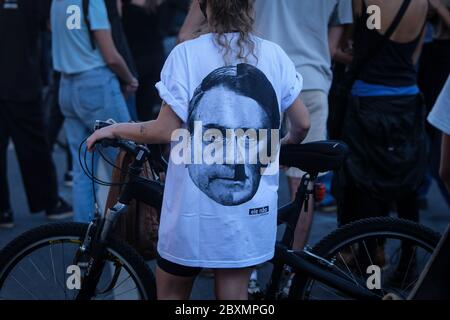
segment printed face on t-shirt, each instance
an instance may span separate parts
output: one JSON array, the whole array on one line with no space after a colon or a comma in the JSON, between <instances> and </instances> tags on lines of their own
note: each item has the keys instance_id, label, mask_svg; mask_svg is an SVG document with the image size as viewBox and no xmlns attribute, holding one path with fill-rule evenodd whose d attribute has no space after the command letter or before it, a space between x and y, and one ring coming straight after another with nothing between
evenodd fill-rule
<instances>
[{"instance_id":1,"label":"printed face on t-shirt","mask_svg":"<svg viewBox=\"0 0 450 320\"><path fill-rule=\"evenodd\" d=\"M219 157L220 163L193 162L187 166L191 179L198 188L211 199L224 206L236 206L250 201L258 190L261 179L261 171L262 165L258 156L263 152L267 152L270 141L270 131L279 120L278 105L272 106L271 102L276 99L263 99L270 102L264 107L257 101L258 97L267 97L267 91L270 98L275 96L274 89L263 73L254 67L247 65L239 66L219 69L210 74L196 92L192 101L188 126L191 128L192 144L196 148L196 144L202 144L202 150L206 150L213 145L219 144L223 149ZM195 130L201 130L202 141L194 140ZM275 116L271 119L270 107L275 108ZM259 133L262 128L268 133L265 137ZM200 124L201 128L194 128Z\"/></svg>"},{"instance_id":2,"label":"printed face on t-shirt","mask_svg":"<svg viewBox=\"0 0 450 320\"><path fill-rule=\"evenodd\" d=\"M257 191L261 177L260 171L261 165L257 163L253 164L249 161L250 149L250 137L244 137L247 141L242 149L235 147L234 164L193 164L188 167L190 176L198 188L210 198L223 205L229 206L238 205L251 200ZM226 87L216 87L205 93L198 105L195 114L195 121L201 121L203 134L203 150L218 138L213 135L204 135L209 129L219 130L222 134L224 150L230 141L226 141L226 129L235 131L241 128L244 132L249 129L266 129L270 127L270 121L264 111L255 100L235 93ZM237 162L239 156L247 159L243 164ZM263 146L266 141L257 142L258 149ZM236 154L245 150L245 154Z\"/></svg>"}]
</instances>

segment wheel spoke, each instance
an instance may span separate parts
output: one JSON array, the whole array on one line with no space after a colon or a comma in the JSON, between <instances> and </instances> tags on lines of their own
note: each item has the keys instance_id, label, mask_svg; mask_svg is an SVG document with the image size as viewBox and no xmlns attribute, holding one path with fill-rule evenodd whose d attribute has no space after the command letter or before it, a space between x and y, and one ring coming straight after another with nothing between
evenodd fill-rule
<instances>
[{"instance_id":1,"label":"wheel spoke","mask_svg":"<svg viewBox=\"0 0 450 320\"><path fill-rule=\"evenodd\" d=\"M402 281L400 289L402 289L404 285L407 278L407 276L411 267L412 261L416 259L414 259L417 247L415 246L412 253L410 258L409 261L408 266Z\"/></svg>"},{"instance_id":2,"label":"wheel spoke","mask_svg":"<svg viewBox=\"0 0 450 320\"><path fill-rule=\"evenodd\" d=\"M369 259L370 265L374 265L373 260L372 262L372 258L367 247L365 240L361 241L363 242L364 248L367 255Z\"/></svg>"},{"instance_id":3,"label":"wheel spoke","mask_svg":"<svg viewBox=\"0 0 450 320\"><path fill-rule=\"evenodd\" d=\"M343 261L345 266L349 273L350 274L345 273L343 270L336 266L335 266L338 271L339 271L356 284L357 286L362 287L360 283L358 282L350 268L345 261L345 260L341 254L341 252L339 252L340 259Z\"/></svg>"},{"instance_id":4,"label":"wheel spoke","mask_svg":"<svg viewBox=\"0 0 450 320\"><path fill-rule=\"evenodd\" d=\"M353 256L356 262L356 265L360 274L361 278L363 275L363 274L358 258L353 245L351 245L350 248Z\"/></svg>"},{"instance_id":5,"label":"wheel spoke","mask_svg":"<svg viewBox=\"0 0 450 320\"><path fill-rule=\"evenodd\" d=\"M409 234L399 233L397 234L390 233L375 235L371 234L367 236L362 235L347 242L343 241L342 245L337 244L330 241L330 249L329 253L320 255L321 257L329 260L331 256L336 258L338 263L334 266L336 271L343 274L357 286L365 289L364 284L360 280L365 279L365 273L363 270L365 266L379 264L380 268L385 267L391 263L391 265L398 265L401 267L396 269L399 273L397 286L393 287L393 291L388 290L389 286L383 286L378 292L380 298L390 292L399 294L406 297L417 282L415 275L416 270L420 273L424 266L418 263L426 262L434 249L420 240L416 240ZM334 297L343 299L352 297L342 293L341 291L334 289L332 284L324 284L316 279L311 279L302 296L308 299L325 299ZM400 242L403 252L398 247L398 242ZM390 260L395 259L395 264Z\"/></svg>"},{"instance_id":6,"label":"wheel spoke","mask_svg":"<svg viewBox=\"0 0 450 320\"><path fill-rule=\"evenodd\" d=\"M44 260L43 263L52 273L54 281L54 283L58 285L63 292L64 288L64 287L57 278L56 274L54 261L52 249L52 245L51 243L49 247L50 249L51 265L51 269L50 267Z\"/></svg>"},{"instance_id":7,"label":"wheel spoke","mask_svg":"<svg viewBox=\"0 0 450 320\"><path fill-rule=\"evenodd\" d=\"M107 294L106 295L105 297L110 295L114 293L114 290L116 290L125 283L125 281L131 278L131 275L130 275L123 280L117 285L113 288L110 291L109 289L109 293L106 292L102 294L103 295Z\"/></svg>"},{"instance_id":8,"label":"wheel spoke","mask_svg":"<svg viewBox=\"0 0 450 320\"><path fill-rule=\"evenodd\" d=\"M30 257L29 259L30 263L31 263L38 273L43 279L45 281L47 281L47 279L42 273L39 268L38 268L34 262Z\"/></svg>"},{"instance_id":9,"label":"wheel spoke","mask_svg":"<svg viewBox=\"0 0 450 320\"><path fill-rule=\"evenodd\" d=\"M66 301L67 299L67 285L66 280L65 257L64 242L61 242L62 248L62 265L63 279L64 295Z\"/></svg>"},{"instance_id":10,"label":"wheel spoke","mask_svg":"<svg viewBox=\"0 0 450 320\"><path fill-rule=\"evenodd\" d=\"M120 282L119 285L115 286L112 290L116 290L117 289L125 283L125 281L129 279L130 277L131 279L131 275L129 275L129 276Z\"/></svg>"},{"instance_id":11,"label":"wheel spoke","mask_svg":"<svg viewBox=\"0 0 450 320\"><path fill-rule=\"evenodd\" d=\"M416 284L418 279L413 280L408 286L406 286L404 290L401 291L405 294L409 293L407 291L407 289L415 285Z\"/></svg>"},{"instance_id":12,"label":"wheel spoke","mask_svg":"<svg viewBox=\"0 0 450 320\"><path fill-rule=\"evenodd\" d=\"M12 275L12 279L18 283L21 288L34 298L34 300L39 300L34 294L23 285L22 284L22 283L13 276Z\"/></svg>"},{"instance_id":13,"label":"wheel spoke","mask_svg":"<svg viewBox=\"0 0 450 320\"><path fill-rule=\"evenodd\" d=\"M57 279L55 270L55 266L53 256L52 248L52 244L50 244L49 248L51 261L52 269L52 273L54 280L55 283L57 283Z\"/></svg>"}]
</instances>

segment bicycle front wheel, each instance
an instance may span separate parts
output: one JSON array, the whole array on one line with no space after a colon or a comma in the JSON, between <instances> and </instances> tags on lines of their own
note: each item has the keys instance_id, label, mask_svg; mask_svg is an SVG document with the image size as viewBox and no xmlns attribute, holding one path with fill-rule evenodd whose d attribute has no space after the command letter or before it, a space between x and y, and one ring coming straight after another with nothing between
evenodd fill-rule
<instances>
[{"instance_id":1,"label":"bicycle front wheel","mask_svg":"<svg viewBox=\"0 0 450 320\"><path fill-rule=\"evenodd\" d=\"M373 218L360 220L338 229L319 242L311 251L314 254L334 262L332 269L351 281L357 286L377 293L381 299L388 294L393 294L402 299L407 299L415 285L438 243L440 239L440 235L428 228L410 221L392 218ZM289 296L291 299L314 300L332 300L351 299L353 298L304 274L297 274L293 280Z\"/></svg>"},{"instance_id":2,"label":"bicycle front wheel","mask_svg":"<svg viewBox=\"0 0 450 320\"><path fill-rule=\"evenodd\" d=\"M56 223L42 226L28 231L11 242L0 252L0 299L7 300L72 300L76 298L82 285L82 279L79 267L75 263L76 255L86 233L88 225L77 223ZM105 257L105 264L93 299L104 300L149 300L156 299L156 289L155 280L152 272L143 259L135 250L123 241L113 238L108 241Z\"/></svg>"}]
</instances>

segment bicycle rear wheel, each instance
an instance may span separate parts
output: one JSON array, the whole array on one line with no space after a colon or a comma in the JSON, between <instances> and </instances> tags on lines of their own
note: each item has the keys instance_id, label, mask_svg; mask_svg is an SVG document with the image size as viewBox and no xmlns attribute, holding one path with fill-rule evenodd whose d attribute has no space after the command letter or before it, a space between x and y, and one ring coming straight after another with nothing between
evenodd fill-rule
<instances>
[{"instance_id":1,"label":"bicycle rear wheel","mask_svg":"<svg viewBox=\"0 0 450 320\"><path fill-rule=\"evenodd\" d=\"M355 222L338 229L326 237L313 248L311 252L330 261L334 261L333 269L357 285L368 290L372 290L379 295L381 299L388 294L392 294L403 299L407 298L421 274L438 243L440 238L439 234L419 224L410 221L392 218L371 218ZM352 298L304 274L298 274L294 277L289 295L290 299L319 300L329 300L352 299ZM380 271L379 284L377 284L377 270Z\"/></svg>"},{"instance_id":2,"label":"bicycle rear wheel","mask_svg":"<svg viewBox=\"0 0 450 320\"><path fill-rule=\"evenodd\" d=\"M77 223L56 223L42 226L27 232L15 239L0 252L0 299L11 300L71 300L76 298L79 291L76 278L77 274L73 269L76 254L86 233L88 225ZM113 238L108 241L106 252L106 263L99 281L94 299L103 300L149 300L156 299L156 287L153 274L140 255L131 247L123 241Z\"/></svg>"}]
</instances>

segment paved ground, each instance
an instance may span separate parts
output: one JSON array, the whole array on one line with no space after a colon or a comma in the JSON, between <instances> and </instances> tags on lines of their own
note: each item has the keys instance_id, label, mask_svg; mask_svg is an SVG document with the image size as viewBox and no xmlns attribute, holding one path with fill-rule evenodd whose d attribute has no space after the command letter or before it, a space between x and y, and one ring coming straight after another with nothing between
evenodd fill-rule
<instances>
[{"instance_id":1,"label":"paved ground","mask_svg":"<svg viewBox=\"0 0 450 320\"><path fill-rule=\"evenodd\" d=\"M15 213L15 227L10 230L0 229L0 249L16 236L25 231L48 222L43 213L32 215L30 214L24 192L20 173L13 149L14 148L10 148L8 154L8 173L13 209ZM435 186L433 186L429 196L429 209L423 211L421 215L424 224L440 232L442 232L450 221L450 211L445 205ZM316 213L310 241L311 245L315 243L328 233L335 229L336 223L336 218L334 214L330 214ZM209 299L213 298L213 294L212 279L205 277L199 277L195 285L192 297L194 299ZM56 149L54 156L55 162L58 169L58 175L61 181L65 168L65 157L61 149ZM280 195L280 203L287 203L287 186L284 177L281 182ZM270 266L264 266L260 272L260 278L263 282L268 278L270 270ZM66 187L60 182L61 188L60 192L65 198L70 200L71 189Z\"/></svg>"}]
</instances>

